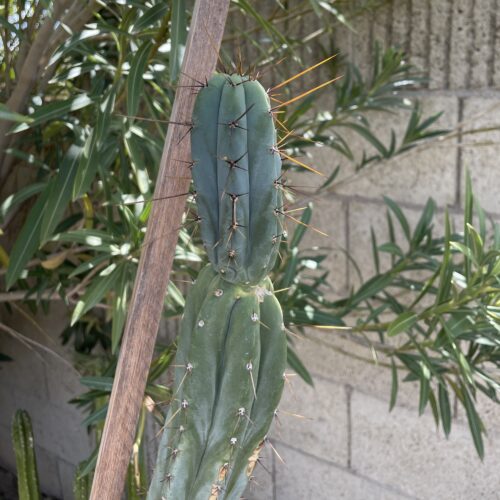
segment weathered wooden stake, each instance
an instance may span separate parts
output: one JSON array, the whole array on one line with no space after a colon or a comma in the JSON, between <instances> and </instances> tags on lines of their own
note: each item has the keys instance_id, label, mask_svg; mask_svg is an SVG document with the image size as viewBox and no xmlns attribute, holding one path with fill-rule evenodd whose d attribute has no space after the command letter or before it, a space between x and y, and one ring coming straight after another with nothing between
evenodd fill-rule
<instances>
[{"instance_id":1,"label":"weathered wooden stake","mask_svg":"<svg viewBox=\"0 0 500 500\"><path fill-rule=\"evenodd\" d=\"M181 160L188 161L190 157L190 141L184 125L170 125L168 129L154 196L163 200L153 203L130 306L98 457L91 493L90 500L120 500L135 436L138 417L142 402L170 273L186 197L167 198L189 190L188 168ZM190 77L201 82L208 78L215 68L229 5L229 0L196 0L182 68L171 117L172 122L184 123L190 121L195 97L194 93L186 86L194 84ZM165 239L160 235L169 235Z\"/></svg>"}]
</instances>

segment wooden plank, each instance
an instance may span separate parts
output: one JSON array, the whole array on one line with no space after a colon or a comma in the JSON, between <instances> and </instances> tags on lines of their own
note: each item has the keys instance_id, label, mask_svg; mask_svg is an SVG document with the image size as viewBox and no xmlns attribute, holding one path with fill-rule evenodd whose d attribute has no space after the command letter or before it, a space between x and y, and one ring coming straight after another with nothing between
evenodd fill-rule
<instances>
[{"instance_id":1,"label":"wooden plank","mask_svg":"<svg viewBox=\"0 0 500 500\"><path fill-rule=\"evenodd\" d=\"M186 196L175 196L189 191L190 171L180 160L188 161L190 157L189 127L171 124L168 128L154 197L162 200L153 203L130 306L107 416L102 437L91 493L90 500L120 500L134 440L138 417L141 406L170 273L185 203ZM215 68L229 5L229 0L196 0L182 68L171 117L172 122L183 123L190 122L195 96L191 89L183 86L193 85L192 78L202 82L209 77Z\"/></svg>"}]
</instances>

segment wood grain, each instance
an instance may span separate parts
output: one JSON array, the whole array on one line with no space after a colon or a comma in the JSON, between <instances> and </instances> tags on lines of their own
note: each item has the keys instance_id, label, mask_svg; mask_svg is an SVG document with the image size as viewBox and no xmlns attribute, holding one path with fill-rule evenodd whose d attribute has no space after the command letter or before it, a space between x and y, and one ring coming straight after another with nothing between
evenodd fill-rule
<instances>
[{"instance_id":1,"label":"wood grain","mask_svg":"<svg viewBox=\"0 0 500 500\"><path fill-rule=\"evenodd\" d=\"M176 160L190 160L190 144L188 127L181 125L169 125L154 196L163 200L154 204L149 218L147 232L132 296L107 416L99 451L90 500L120 500L135 434L138 417L142 402L173 259L186 196L162 199L189 191L190 173L185 163ZM215 69L230 0L196 0L182 68L170 121L181 123L190 122L195 96L191 89L183 86L193 85L190 77L203 82Z\"/></svg>"}]
</instances>

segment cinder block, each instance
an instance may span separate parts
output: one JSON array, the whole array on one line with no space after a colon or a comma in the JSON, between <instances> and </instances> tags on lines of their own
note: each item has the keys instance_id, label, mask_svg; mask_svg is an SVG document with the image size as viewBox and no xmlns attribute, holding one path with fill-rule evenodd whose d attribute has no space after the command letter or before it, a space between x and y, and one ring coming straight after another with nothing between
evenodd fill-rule
<instances>
[{"instance_id":1,"label":"cinder block","mask_svg":"<svg viewBox=\"0 0 500 500\"><path fill-rule=\"evenodd\" d=\"M440 206L454 203L456 188L456 139L450 139L444 143L438 140L431 140L389 160L371 164L356 172L353 166L341 157L336 161L342 163L341 172L331 190L336 193L347 195L357 195L379 200L384 194L403 202L424 204L431 195ZM427 117L443 111L443 114L435 124L433 129L452 129L456 126L458 113L458 100L452 96L421 99L423 115ZM372 129L380 140L387 146L390 141L391 128L395 130L401 142L410 114L402 112L398 116L383 114L373 115L371 121ZM357 152L357 160L361 159L362 153L365 149L370 156L375 150L365 141L351 132L348 136L351 148Z\"/></svg>"},{"instance_id":2,"label":"cinder block","mask_svg":"<svg viewBox=\"0 0 500 500\"><path fill-rule=\"evenodd\" d=\"M373 44L378 43L381 49L385 50L389 44L389 36L392 29L392 11L391 6L388 2L383 4L372 13L372 34Z\"/></svg>"},{"instance_id":3,"label":"cinder block","mask_svg":"<svg viewBox=\"0 0 500 500\"><path fill-rule=\"evenodd\" d=\"M380 364L376 365L371 350L367 347L361 346L348 340L343 339L338 331L329 331L309 330L306 339L295 342L295 349L301 360L311 372L315 384L321 383L321 378L325 378L337 385L349 385L355 389L379 399L383 404L388 414L392 378L390 369L382 365L390 361L385 356L379 355L377 360ZM406 382L399 380L399 386L397 404L410 408L415 412L418 405L418 384ZM332 409L328 409L326 414Z\"/></svg>"},{"instance_id":4,"label":"cinder block","mask_svg":"<svg viewBox=\"0 0 500 500\"><path fill-rule=\"evenodd\" d=\"M454 0L451 21L450 55L449 66L450 70L449 79L450 88L455 89L462 89L468 87L470 75L470 48L474 42L473 35L473 25L474 21L472 8L474 3L469 0Z\"/></svg>"},{"instance_id":5,"label":"cinder block","mask_svg":"<svg viewBox=\"0 0 500 500\"><path fill-rule=\"evenodd\" d=\"M391 44L396 47L403 50L408 53L410 49L410 20L411 4L410 0L400 0L392 2L392 27Z\"/></svg>"},{"instance_id":6,"label":"cinder block","mask_svg":"<svg viewBox=\"0 0 500 500\"><path fill-rule=\"evenodd\" d=\"M469 86L473 88L485 88L489 86L492 80L492 64L494 55L493 52L495 49L493 44L495 27L492 23L492 19L496 14L496 0L482 0L474 3L473 21L474 25L474 38L472 46L470 48L472 56L470 62L470 77Z\"/></svg>"},{"instance_id":7,"label":"cinder block","mask_svg":"<svg viewBox=\"0 0 500 500\"><path fill-rule=\"evenodd\" d=\"M409 59L411 63L418 71L422 72L428 76L429 51L430 33L428 24L430 12L430 2L411 2L411 26L410 57Z\"/></svg>"},{"instance_id":8,"label":"cinder block","mask_svg":"<svg viewBox=\"0 0 500 500\"><path fill-rule=\"evenodd\" d=\"M385 484L390 484L409 495L424 499L455 500L465 498L472 500L497 498L500 485L500 478L498 474L499 460L494 453L487 455L484 464L477 458L468 429L456 423L448 442L436 429L432 416L426 415L419 418L412 411L402 408L396 408L391 414L387 413L385 404L372 397L354 391L352 398L352 466L356 472ZM491 439L490 446L493 451L498 440Z\"/></svg>"},{"instance_id":9,"label":"cinder block","mask_svg":"<svg viewBox=\"0 0 500 500\"><path fill-rule=\"evenodd\" d=\"M430 7L431 11L430 15L431 27L429 48L430 52L429 57L430 64L429 71L429 87L433 89L444 89L448 87L449 73L449 55L450 49L451 17L453 0L442 0L438 1L430 1Z\"/></svg>"},{"instance_id":10,"label":"cinder block","mask_svg":"<svg viewBox=\"0 0 500 500\"><path fill-rule=\"evenodd\" d=\"M333 35L335 43L335 45L338 49L337 58L344 58L348 60L352 60L353 55L353 44L355 39L358 38L351 29L343 26L337 26Z\"/></svg>"},{"instance_id":11,"label":"cinder block","mask_svg":"<svg viewBox=\"0 0 500 500\"><path fill-rule=\"evenodd\" d=\"M279 406L278 418L273 427L272 436L279 441L288 444L293 447L343 466L347 466L348 458L348 417L346 392L344 387L322 379L316 378L313 387L307 386L298 376L291 377L286 386L283 398Z\"/></svg>"},{"instance_id":12,"label":"cinder block","mask_svg":"<svg viewBox=\"0 0 500 500\"><path fill-rule=\"evenodd\" d=\"M348 470L325 461L321 461L310 455L306 455L283 445L280 449L286 464L276 463L276 500L336 500L340 499L351 500L400 500L407 497L396 490L380 483L354 474ZM268 500L272 497L262 497L261 500Z\"/></svg>"},{"instance_id":13,"label":"cinder block","mask_svg":"<svg viewBox=\"0 0 500 500\"><path fill-rule=\"evenodd\" d=\"M467 168L470 172L473 184L473 189L480 203L485 210L500 214L500 201L494 181L495 177L494 173L498 168L498 159L500 155L500 131L490 131L463 136L462 156L463 170L464 176ZM496 99L470 98L464 102L464 120L467 124L464 130L476 130L483 128L498 126L498 112L500 108L500 101ZM461 191L463 200L464 182L462 178Z\"/></svg>"},{"instance_id":14,"label":"cinder block","mask_svg":"<svg viewBox=\"0 0 500 500\"><path fill-rule=\"evenodd\" d=\"M357 31L364 34L364 36L355 36L353 39L351 61L358 66L363 76L366 77L370 74L371 68L371 60L373 52L373 47L371 46L371 42L369 34L372 21L369 15L362 15L357 20L356 27Z\"/></svg>"}]
</instances>

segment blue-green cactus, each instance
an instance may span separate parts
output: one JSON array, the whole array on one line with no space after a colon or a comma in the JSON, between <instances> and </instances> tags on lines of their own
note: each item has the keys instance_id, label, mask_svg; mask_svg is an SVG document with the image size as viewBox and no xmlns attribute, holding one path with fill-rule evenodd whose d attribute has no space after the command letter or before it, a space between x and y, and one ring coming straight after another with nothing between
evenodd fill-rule
<instances>
[{"instance_id":1,"label":"blue-green cactus","mask_svg":"<svg viewBox=\"0 0 500 500\"><path fill-rule=\"evenodd\" d=\"M192 122L191 145L193 167L192 171L195 187L203 241L210 260L217 271L223 274L226 280L235 283L256 284L268 275L275 262L280 239L283 232L282 200L280 187L281 159L277 146L276 133L268 96L262 85L246 76L216 74L199 93L195 105Z\"/></svg>"}]
</instances>

